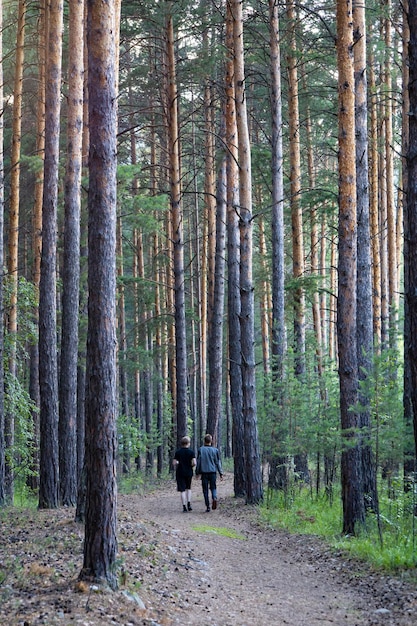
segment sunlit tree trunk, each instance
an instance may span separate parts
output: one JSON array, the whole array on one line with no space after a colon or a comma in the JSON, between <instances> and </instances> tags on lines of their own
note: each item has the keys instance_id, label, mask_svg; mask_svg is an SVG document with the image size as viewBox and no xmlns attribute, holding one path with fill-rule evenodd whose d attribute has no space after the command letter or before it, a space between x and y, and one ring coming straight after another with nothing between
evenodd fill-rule
<instances>
[{"instance_id":1,"label":"sunlit tree trunk","mask_svg":"<svg viewBox=\"0 0 417 626\"><path fill-rule=\"evenodd\" d=\"M46 78L45 157L42 220L42 248L39 305L39 371L40 393L40 469L39 508L51 508L59 505L59 461L58 438L58 373L57 350L56 309L56 255L58 184L61 85L61 70L63 7L61 0L52 0L49 6L48 23L49 24L47 54Z\"/></svg>"},{"instance_id":2,"label":"sunlit tree trunk","mask_svg":"<svg viewBox=\"0 0 417 626\"><path fill-rule=\"evenodd\" d=\"M271 366L270 351L270 331L269 318L272 307L270 284L269 280L262 280L260 295L260 310L261 324L262 346L263 364L264 374L267 375L270 373ZM269 271L267 259L267 246L265 230L265 223L263 216L259 216L258 227L259 225L259 247L260 261L262 268L263 276L269 276Z\"/></svg>"},{"instance_id":3,"label":"sunlit tree trunk","mask_svg":"<svg viewBox=\"0 0 417 626\"><path fill-rule=\"evenodd\" d=\"M241 309L240 313L242 366L243 404L246 480L246 501L252 504L260 502L263 496L260 456L257 425L254 337L254 292L252 276L253 251L252 242L252 187L251 158L246 105L242 2L237 0L231 2L233 12L234 72L234 80L238 137L239 193L240 265L240 289Z\"/></svg>"},{"instance_id":4,"label":"sunlit tree trunk","mask_svg":"<svg viewBox=\"0 0 417 626\"><path fill-rule=\"evenodd\" d=\"M357 272L356 268L357 254L355 161L355 108L353 54L352 4L350 0L337 0L337 50L339 109L339 242L337 321L340 390L340 407L342 434L346 444L342 450L341 471L343 514L343 533L355 534L358 524L364 523L364 505L361 484L361 460L358 436L359 418L353 407L357 406L358 394L357 374L358 376L356 321L356 282Z\"/></svg>"},{"instance_id":5,"label":"sunlit tree trunk","mask_svg":"<svg viewBox=\"0 0 417 626\"><path fill-rule=\"evenodd\" d=\"M214 116L214 106L212 100L212 87L206 83L204 95L205 133L205 172L204 195L204 225L205 235L203 241L203 262L205 269L201 274L201 307L202 311L201 322L201 328L202 340L201 344L202 356L201 366L202 374L202 387L206 401L208 394L206 376L209 346L207 339L211 331L211 325L214 312L215 270L216 256L216 194L215 171L215 139ZM201 435L204 435L204 430L211 432L210 427L204 427L211 407L208 401L207 407L202 405L201 428ZM213 436L217 435L213 431Z\"/></svg>"},{"instance_id":6,"label":"sunlit tree trunk","mask_svg":"<svg viewBox=\"0 0 417 626\"><path fill-rule=\"evenodd\" d=\"M297 284L294 290L294 342L296 371L297 377L305 372L305 305L303 289L298 283L304 274L304 257L303 226L301 200L301 174L300 151L300 129L298 91L298 73L297 68L298 56L296 43L295 24L296 16L294 0L286 0L286 5L290 37L289 50L287 54L288 76L288 108L289 130L290 170L290 187L291 191L290 200L291 209L292 243L293 276Z\"/></svg>"},{"instance_id":7,"label":"sunlit tree trunk","mask_svg":"<svg viewBox=\"0 0 417 626\"><path fill-rule=\"evenodd\" d=\"M83 101L83 56L79 51L83 50L84 30L84 0L71 0L69 7L69 48L67 158L65 184L65 216L64 239L62 311L61 351L59 397L59 439L60 491L62 505L72 506L76 504L77 490L77 375L78 353L78 315L80 272L80 230L82 151Z\"/></svg>"},{"instance_id":8,"label":"sunlit tree trunk","mask_svg":"<svg viewBox=\"0 0 417 626\"><path fill-rule=\"evenodd\" d=\"M380 346L382 337L381 320L381 268L380 245L379 213L378 206L379 189L378 172L378 114L376 97L373 95L370 102L370 170L369 174L370 186L370 230L372 262L372 272L373 334L375 343L378 350ZM368 63L369 73L369 91L373 94L375 94L375 83L374 60L371 55Z\"/></svg>"}]
</instances>

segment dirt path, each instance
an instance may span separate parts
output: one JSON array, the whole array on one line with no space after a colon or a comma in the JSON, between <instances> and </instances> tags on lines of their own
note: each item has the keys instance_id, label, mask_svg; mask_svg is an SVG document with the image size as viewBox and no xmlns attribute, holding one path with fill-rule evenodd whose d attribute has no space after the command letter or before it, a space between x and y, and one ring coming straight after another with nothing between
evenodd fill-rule
<instances>
[{"instance_id":1,"label":"dirt path","mask_svg":"<svg viewBox=\"0 0 417 626\"><path fill-rule=\"evenodd\" d=\"M395 611L390 592L382 598L373 596L379 591L369 583L357 584L354 580L357 569L330 554L314 539L290 536L286 534L261 528L257 522L257 512L232 497L232 478L228 477L219 487L220 500L217 511L206 513L199 481L194 480L193 493L193 512L182 514L179 496L174 491L163 493L157 499L152 495L138 503L142 519L157 526L168 544L172 555L172 568L168 568L160 584L161 606L167 598L175 609L171 614L172 623L185 625L248 626L284 625L299 626L357 626L365 624L404 625L417 624L417 613L412 608L409 616L403 607Z\"/></svg>"},{"instance_id":2,"label":"dirt path","mask_svg":"<svg viewBox=\"0 0 417 626\"><path fill-rule=\"evenodd\" d=\"M184 514L173 482L146 496L119 496L119 555L118 568L122 570L119 592L112 592L95 585L79 584L76 579L82 564L83 527L75 523L72 510L18 512L11 510L0 515L0 624L11 626L59 625L104 626L187 626L409 626L417 624L417 591L397 579L367 574L363 568L334 554L314 538L300 537L263 528L258 524L257 510L232 497L232 476L219 484L219 508L206 514L199 480L193 483L193 511Z\"/></svg>"}]
</instances>

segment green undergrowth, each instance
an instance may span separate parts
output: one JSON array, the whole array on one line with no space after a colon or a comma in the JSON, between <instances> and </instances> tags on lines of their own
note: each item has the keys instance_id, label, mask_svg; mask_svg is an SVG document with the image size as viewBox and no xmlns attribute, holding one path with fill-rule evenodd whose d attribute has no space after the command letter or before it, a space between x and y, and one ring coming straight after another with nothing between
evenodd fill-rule
<instances>
[{"instance_id":1,"label":"green undergrowth","mask_svg":"<svg viewBox=\"0 0 417 626\"><path fill-rule=\"evenodd\" d=\"M367 514L365 525L355 537L342 535L342 508L340 498L335 498L332 504L324 495L315 496L308 488L295 491L291 496L279 492L269 493L265 503L260 507L262 521L271 527L284 529L292 533L311 535L320 537L337 550L368 563L375 569L396 573L414 570L417 564L417 518L412 514L416 507L408 494L400 493L395 499L389 498L384 494L380 495L380 512L379 517L371 513Z\"/></svg>"},{"instance_id":2,"label":"green undergrowth","mask_svg":"<svg viewBox=\"0 0 417 626\"><path fill-rule=\"evenodd\" d=\"M246 538L232 529L224 527L216 527L205 525L198 525L192 527L196 532L205 533L209 533L214 534L225 537L243 540Z\"/></svg>"}]
</instances>

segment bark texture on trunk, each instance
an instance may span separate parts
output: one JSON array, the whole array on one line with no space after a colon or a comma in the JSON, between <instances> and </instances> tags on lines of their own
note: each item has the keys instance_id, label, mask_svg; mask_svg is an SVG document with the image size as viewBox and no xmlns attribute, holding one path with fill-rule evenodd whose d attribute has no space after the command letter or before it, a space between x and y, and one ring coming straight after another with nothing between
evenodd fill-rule
<instances>
[{"instance_id":1,"label":"bark texture on trunk","mask_svg":"<svg viewBox=\"0 0 417 626\"><path fill-rule=\"evenodd\" d=\"M50 508L57 507L59 503L59 461L58 438L58 374L56 324L56 256L59 149L60 120L63 5L61 0L54 0L49 4L48 23L48 36L46 77L45 152L42 221L42 248L39 305L39 372L40 394L40 469L39 508Z\"/></svg>"},{"instance_id":2,"label":"bark texture on trunk","mask_svg":"<svg viewBox=\"0 0 417 626\"><path fill-rule=\"evenodd\" d=\"M341 460L342 501L343 505L343 533L354 534L358 524L364 523L364 506L361 487L361 460L358 433L359 422L357 412L351 408L357 406L358 392L357 378L358 374L356 330L356 272L357 250L355 160L355 109L353 53L352 2L343 0L337 0L337 48L339 103L339 239L337 325L339 360L340 406L342 435L346 441Z\"/></svg>"},{"instance_id":3,"label":"bark texture on trunk","mask_svg":"<svg viewBox=\"0 0 417 626\"><path fill-rule=\"evenodd\" d=\"M252 273L253 251L252 188L251 159L247 113L244 57L242 1L232 0L233 9L234 73L234 80L238 137L239 193L240 264L240 291L241 309L240 313L242 368L243 406L246 480L246 501L252 504L260 502L263 497L262 481L257 422L254 340L254 291Z\"/></svg>"},{"instance_id":4,"label":"bark texture on trunk","mask_svg":"<svg viewBox=\"0 0 417 626\"><path fill-rule=\"evenodd\" d=\"M88 13L87 32L89 79L88 83L89 101L90 145L89 159L88 234L89 255L88 260L89 282L86 389L86 445L85 460L87 485L85 523L84 558L80 579L103 582L114 588L118 587L115 566L117 550L116 523L117 496L116 475L116 425L117 407L116 384L116 269L115 265L116 251L116 112L115 19L115 5L113 1L104 5L96 0L88 0Z\"/></svg>"}]
</instances>

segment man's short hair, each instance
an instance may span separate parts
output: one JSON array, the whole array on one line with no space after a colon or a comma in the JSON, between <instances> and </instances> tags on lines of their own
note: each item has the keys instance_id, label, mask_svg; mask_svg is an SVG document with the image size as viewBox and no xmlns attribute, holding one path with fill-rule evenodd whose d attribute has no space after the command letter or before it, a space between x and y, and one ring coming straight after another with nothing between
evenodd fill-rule
<instances>
[{"instance_id":1,"label":"man's short hair","mask_svg":"<svg viewBox=\"0 0 417 626\"><path fill-rule=\"evenodd\" d=\"M212 442L212 436L210 434L206 434L204 438L204 443L207 444L211 444Z\"/></svg>"},{"instance_id":2,"label":"man's short hair","mask_svg":"<svg viewBox=\"0 0 417 626\"><path fill-rule=\"evenodd\" d=\"M180 442L183 447L189 445L191 440L190 439L188 436L183 436Z\"/></svg>"}]
</instances>

